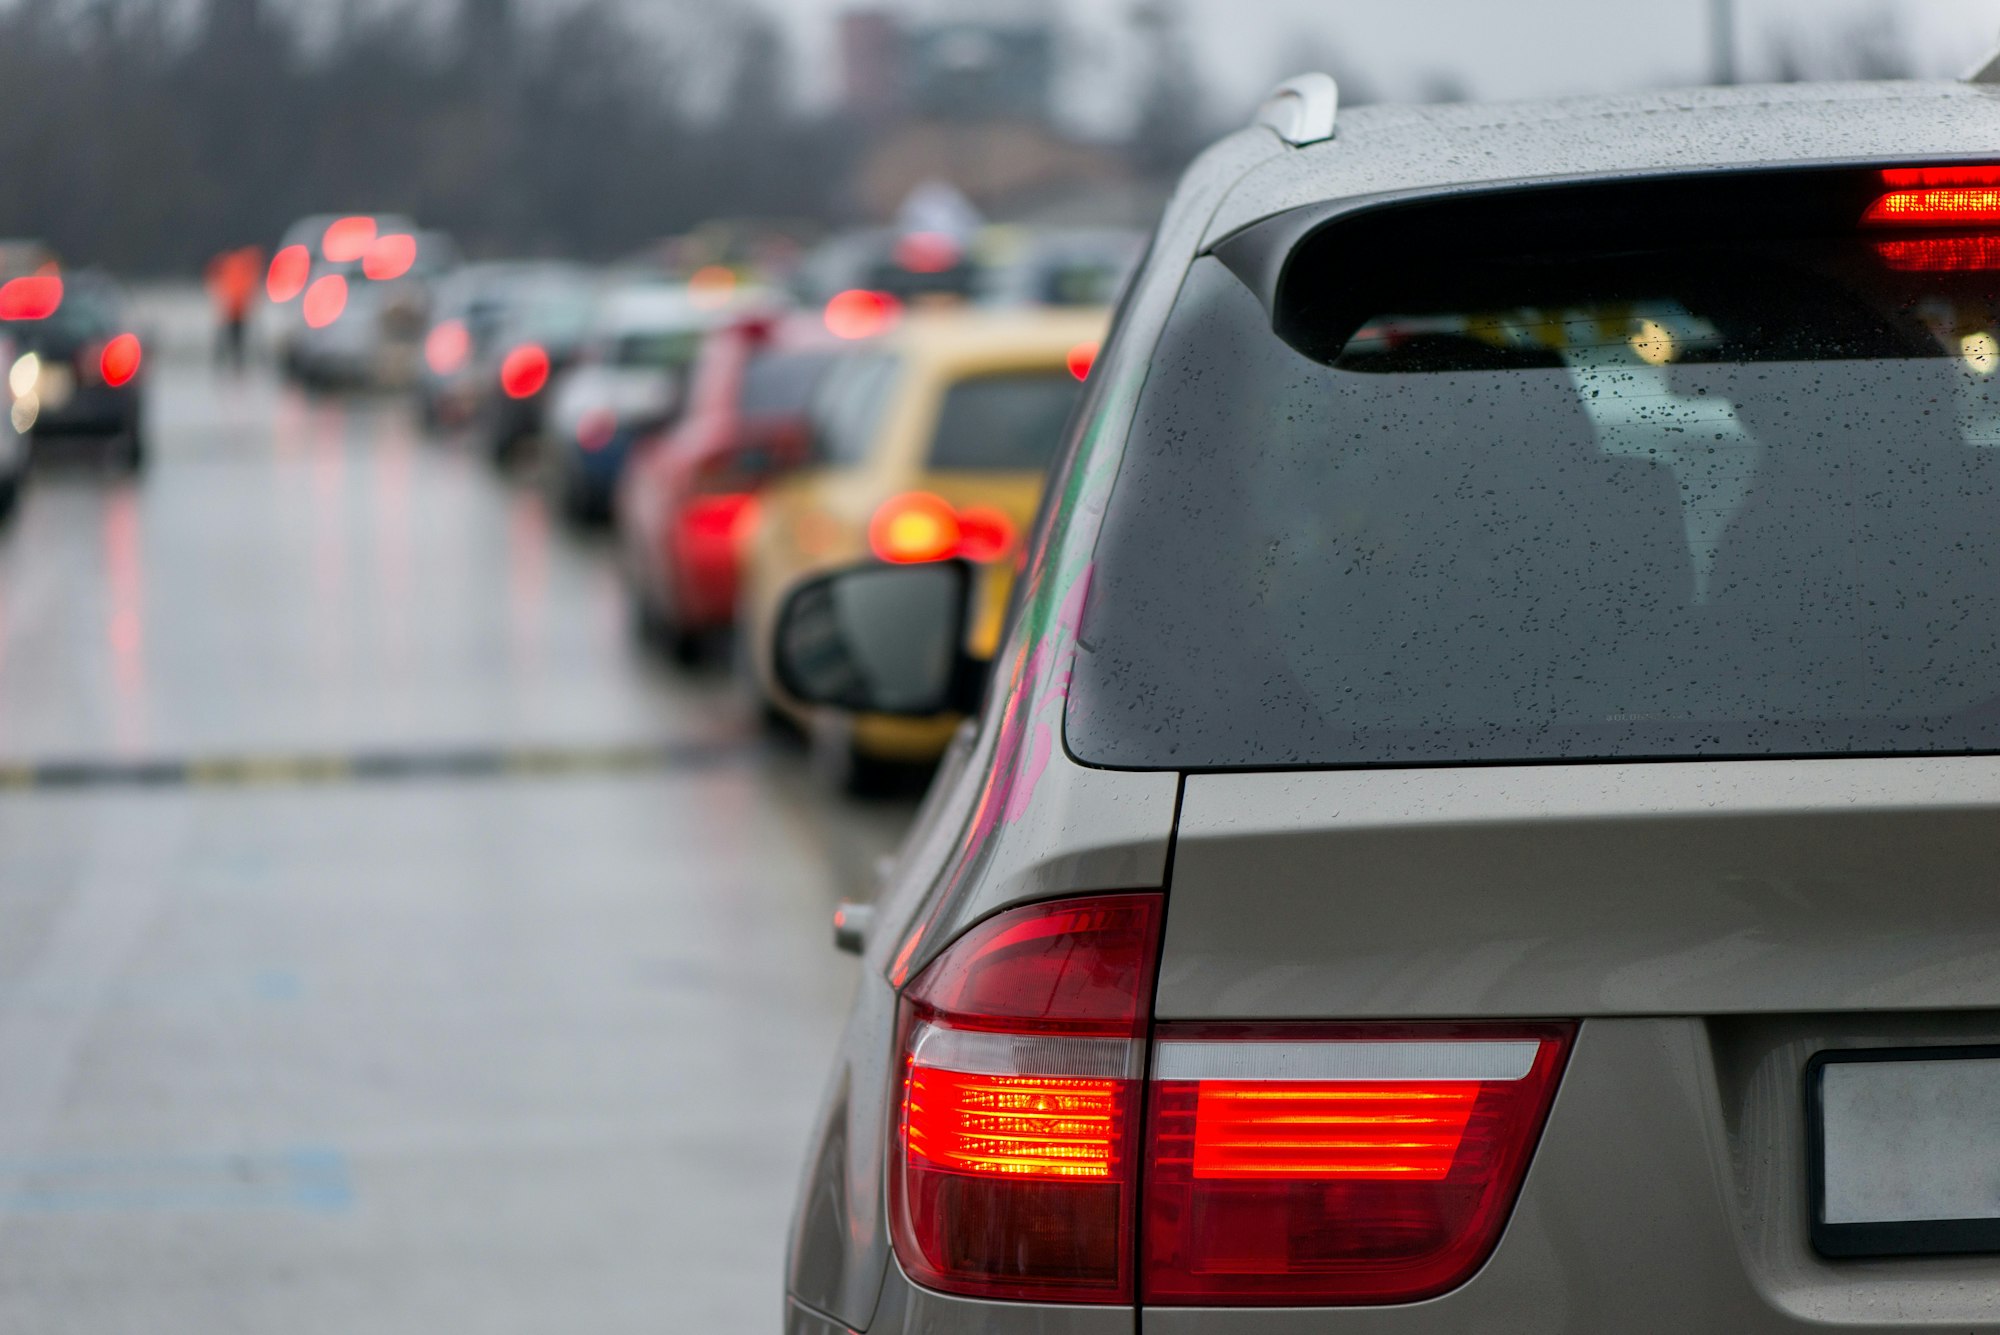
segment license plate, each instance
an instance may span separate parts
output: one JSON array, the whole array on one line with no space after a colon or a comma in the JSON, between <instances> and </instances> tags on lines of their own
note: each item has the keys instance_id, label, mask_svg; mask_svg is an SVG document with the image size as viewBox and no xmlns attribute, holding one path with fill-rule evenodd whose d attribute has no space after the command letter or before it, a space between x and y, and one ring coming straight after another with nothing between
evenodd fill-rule
<instances>
[{"instance_id":1,"label":"license plate","mask_svg":"<svg viewBox=\"0 0 2000 1335\"><path fill-rule=\"evenodd\" d=\"M1806 1072L1808 1150L1812 1204L1811 1241L1820 1254L1833 1257L2000 1252L2000 1046L1827 1051L1812 1057Z\"/></svg>"}]
</instances>

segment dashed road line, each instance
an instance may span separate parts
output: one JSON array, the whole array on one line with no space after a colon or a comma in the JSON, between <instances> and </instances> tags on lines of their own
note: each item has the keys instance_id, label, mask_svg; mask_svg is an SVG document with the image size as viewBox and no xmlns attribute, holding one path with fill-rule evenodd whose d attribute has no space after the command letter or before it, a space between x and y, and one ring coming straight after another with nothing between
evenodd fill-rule
<instances>
[{"instance_id":1,"label":"dashed road line","mask_svg":"<svg viewBox=\"0 0 2000 1335\"><path fill-rule=\"evenodd\" d=\"M755 742L748 739L618 746L476 747L342 753L249 753L126 760L87 759L0 763L0 792L155 787L242 788L317 786L440 779L484 779L579 777L707 768L740 760L756 751Z\"/></svg>"}]
</instances>

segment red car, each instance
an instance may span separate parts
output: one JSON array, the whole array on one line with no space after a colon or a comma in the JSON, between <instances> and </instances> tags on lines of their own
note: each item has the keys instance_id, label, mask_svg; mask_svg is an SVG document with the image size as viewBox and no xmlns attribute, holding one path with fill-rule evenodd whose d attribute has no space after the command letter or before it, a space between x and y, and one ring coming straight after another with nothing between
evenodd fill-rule
<instances>
[{"instance_id":1,"label":"red car","mask_svg":"<svg viewBox=\"0 0 2000 1335\"><path fill-rule=\"evenodd\" d=\"M623 562L636 623L646 637L684 664L696 664L735 620L739 544L756 517L756 493L771 476L805 462L809 450L808 404L819 380L843 345L811 317L758 315L729 324L708 335L694 370L688 410L672 428L642 443L620 480L615 508Z\"/></svg>"}]
</instances>

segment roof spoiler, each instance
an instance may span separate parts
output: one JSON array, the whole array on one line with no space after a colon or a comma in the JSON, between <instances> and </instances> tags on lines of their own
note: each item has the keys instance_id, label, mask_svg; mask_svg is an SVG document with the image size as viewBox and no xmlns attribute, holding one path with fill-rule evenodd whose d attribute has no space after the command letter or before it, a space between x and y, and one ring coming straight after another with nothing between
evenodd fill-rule
<instances>
[{"instance_id":1,"label":"roof spoiler","mask_svg":"<svg viewBox=\"0 0 2000 1335\"><path fill-rule=\"evenodd\" d=\"M1964 76L1965 81L1978 84L2000 84L2000 48L1997 48Z\"/></svg>"},{"instance_id":2,"label":"roof spoiler","mask_svg":"<svg viewBox=\"0 0 2000 1335\"><path fill-rule=\"evenodd\" d=\"M1279 84L1261 105L1253 123L1273 129L1288 145L1296 147L1327 141L1335 137L1339 100L1337 82L1326 73L1306 73Z\"/></svg>"}]
</instances>

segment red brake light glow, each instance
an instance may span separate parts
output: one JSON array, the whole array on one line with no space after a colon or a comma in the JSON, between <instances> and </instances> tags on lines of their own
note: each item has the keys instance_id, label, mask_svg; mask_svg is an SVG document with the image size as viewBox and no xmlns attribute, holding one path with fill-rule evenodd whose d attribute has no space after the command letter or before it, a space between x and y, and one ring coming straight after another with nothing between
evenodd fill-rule
<instances>
[{"instance_id":1,"label":"red brake light glow","mask_svg":"<svg viewBox=\"0 0 2000 1335\"><path fill-rule=\"evenodd\" d=\"M1134 1293L1139 1078L1164 906L1157 894L1125 894L1036 904L1003 912L974 927L929 965L904 993L899 1027L905 1066L897 1141L891 1160L891 1237L899 1259L913 1279L935 1289L965 1296L1084 1303L1130 1303Z\"/></svg>"},{"instance_id":2,"label":"red brake light glow","mask_svg":"<svg viewBox=\"0 0 2000 1335\"><path fill-rule=\"evenodd\" d=\"M1908 189L1977 186L2000 186L2000 165L1955 165L1951 166L1891 169L1881 172L1883 184L1893 188Z\"/></svg>"},{"instance_id":3,"label":"red brake light glow","mask_svg":"<svg viewBox=\"0 0 2000 1335\"><path fill-rule=\"evenodd\" d=\"M377 235L377 224L372 217L354 216L340 219L329 225L322 237L321 253L326 260L333 263L349 263L363 259Z\"/></svg>"},{"instance_id":4,"label":"red brake light glow","mask_svg":"<svg viewBox=\"0 0 2000 1335\"><path fill-rule=\"evenodd\" d=\"M1877 227L1928 227L2000 223L2000 166L1949 166L1883 170L1881 180L1890 190L1876 199L1863 214L1863 225Z\"/></svg>"},{"instance_id":5,"label":"red brake light glow","mask_svg":"<svg viewBox=\"0 0 2000 1335\"><path fill-rule=\"evenodd\" d=\"M339 274L326 274L313 281L306 290L302 307L303 318L308 326L315 329L328 327L338 320L344 311L348 300L347 280Z\"/></svg>"},{"instance_id":6,"label":"red brake light glow","mask_svg":"<svg viewBox=\"0 0 2000 1335\"><path fill-rule=\"evenodd\" d=\"M901 303L891 294L868 290L856 289L840 293L829 301L824 311L824 322L829 332L842 340L858 341L880 336L894 327L901 315Z\"/></svg>"},{"instance_id":7,"label":"red brake light glow","mask_svg":"<svg viewBox=\"0 0 2000 1335\"><path fill-rule=\"evenodd\" d=\"M903 565L945 560L958 553L963 536L959 516L948 501L931 493L915 492L893 496L876 510L868 528L871 549L880 560Z\"/></svg>"},{"instance_id":8,"label":"red brake light glow","mask_svg":"<svg viewBox=\"0 0 2000 1335\"><path fill-rule=\"evenodd\" d=\"M2000 270L2000 233L1961 236L1929 237L1877 242L1876 249L1890 269L1905 272L1956 272Z\"/></svg>"},{"instance_id":9,"label":"red brake light glow","mask_svg":"<svg viewBox=\"0 0 2000 1335\"><path fill-rule=\"evenodd\" d=\"M538 393L547 385L551 372L551 363L547 350L536 344L528 344L512 349L503 360L500 375L502 389L510 398L525 399Z\"/></svg>"},{"instance_id":10,"label":"red brake light glow","mask_svg":"<svg viewBox=\"0 0 2000 1335\"><path fill-rule=\"evenodd\" d=\"M291 245L280 249L272 259L267 276L267 295L272 302L281 304L291 301L303 292L309 280L312 263L311 252L303 245Z\"/></svg>"},{"instance_id":11,"label":"red brake light glow","mask_svg":"<svg viewBox=\"0 0 2000 1335\"><path fill-rule=\"evenodd\" d=\"M471 339L469 329L462 320L450 319L439 323L430 330L425 339L425 361L433 373L441 377L454 375L466 366L471 356Z\"/></svg>"},{"instance_id":12,"label":"red brake light glow","mask_svg":"<svg viewBox=\"0 0 2000 1335\"><path fill-rule=\"evenodd\" d=\"M46 319L55 314L62 304L64 292L63 280L52 272L14 278L0 286L0 319L26 321Z\"/></svg>"},{"instance_id":13,"label":"red brake light glow","mask_svg":"<svg viewBox=\"0 0 2000 1335\"><path fill-rule=\"evenodd\" d=\"M960 536L956 554L976 562L985 563L999 560L1013 549L1016 538L1015 524L1005 513L992 506L972 506L957 514Z\"/></svg>"},{"instance_id":14,"label":"red brake light glow","mask_svg":"<svg viewBox=\"0 0 2000 1335\"><path fill-rule=\"evenodd\" d=\"M1067 355L1067 366L1073 377L1079 381L1086 380L1094 366L1101 346L1095 342L1086 342L1077 345L1071 349Z\"/></svg>"},{"instance_id":15,"label":"red brake light glow","mask_svg":"<svg viewBox=\"0 0 2000 1335\"><path fill-rule=\"evenodd\" d=\"M105 346L99 358L99 369L105 384L114 388L124 386L135 378L141 366L143 352L140 340L133 333L123 333L110 340Z\"/></svg>"},{"instance_id":16,"label":"red brake light glow","mask_svg":"<svg viewBox=\"0 0 2000 1335\"><path fill-rule=\"evenodd\" d=\"M1358 1305L1419 1301L1460 1285L1486 1261L1510 1215L1549 1110L1574 1032L1572 1026L1386 1025L1162 1026L1155 1049L1141 1301L1164 1305Z\"/></svg>"},{"instance_id":17,"label":"red brake light glow","mask_svg":"<svg viewBox=\"0 0 2000 1335\"><path fill-rule=\"evenodd\" d=\"M368 279L379 281L389 281L403 277L414 267L418 251L418 244L415 237L407 234L388 234L377 238L368 245L363 260L363 272Z\"/></svg>"}]
</instances>

